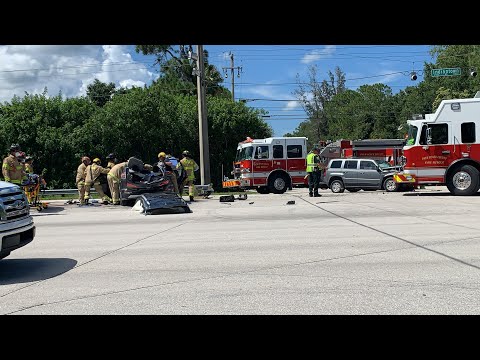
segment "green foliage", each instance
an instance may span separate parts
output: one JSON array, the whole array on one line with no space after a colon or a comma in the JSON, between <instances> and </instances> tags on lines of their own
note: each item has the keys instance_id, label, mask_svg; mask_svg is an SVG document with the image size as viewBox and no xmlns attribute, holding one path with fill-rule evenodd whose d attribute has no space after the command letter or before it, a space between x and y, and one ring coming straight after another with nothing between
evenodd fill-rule
<instances>
[{"instance_id":1,"label":"green foliage","mask_svg":"<svg viewBox=\"0 0 480 360\"><path fill-rule=\"evenodd\" d=\"M65 184L72 183L72 179L79 163L77 150L74 145L74 132L82 127L84 123L96 110L96 106L85 98L81 98L62 100L61 95L49 99L45 93L39 95L27 95L22 99L14 97L10 103L7 102L0 107L0 123L1 145L6 156L8 148L11 143L19 143L23 151L28 155L32 156L34 160L33 166L38 174L44 168L49 169L45 177L49 187L60 188Z\"/></svg>"},{"instance_id":2,"label":"green foliage","mask_svg":"<svg viewBox=\"0 0 480 360\"><path fill-rule=\"evenodd\" d=\"M467 98L471 97L468 90L458 91L456 91L451 89L447 89L443 87L441 87L437 90L436 95L436 97L432 105L433 111L436 111L442 100L457 99Z\"/></svg>"},{"instance_id":3,"label":"green foliage","mask_svg":"<svg viewBox=\"0 0 480 360\"><path fill-rule=\"evenodd\" d=\"M112 82L108 84L104 83L97 79L95 79L94 82L88 85L86 93L88 98L95 104L101 107L105 105L111 98L115 91L115 84Z\"/></svg>"},{"instance_id":4,"label":"green foliage","mask_svg":"<svg viewBox=\"0 0 480 360\"><path fill-rule=\"evenodd\" d=\"M298 88L294 90L293 95L300 100L305 111L309 117L307 124L301 123L294 133L297 136L306 136L309 140L309 146L327 138L329 134L329 119L326 112L327 103L332 100L335 95L340 94L345 91L345 73L337 66L334 73L328 72L328 80L319 81L317 77L318 73L318 69L316 65L312 65L308 67L308 80L305 82L300 79L300 75L297 73L297 78Z\"/></svg>"}]
</instances>

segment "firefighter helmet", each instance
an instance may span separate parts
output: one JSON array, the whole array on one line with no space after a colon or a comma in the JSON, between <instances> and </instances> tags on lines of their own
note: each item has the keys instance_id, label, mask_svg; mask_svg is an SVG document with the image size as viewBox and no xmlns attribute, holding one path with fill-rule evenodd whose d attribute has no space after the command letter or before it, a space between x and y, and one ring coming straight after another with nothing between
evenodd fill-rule
<instances>
[{"instance_id":1,"label":"firefighter helmet","mask_svg":"<svg viewBox=\"0 0 480 360\"><path fill-rule=\"evenodd\" d=\"M158 154L158 158L162 157L165 158L166 157L166 153L165 152L161 152Z\"/></svg>"},{"instance_id":2,"label":"firefighter helmet","mask_svg":"<svg viewBox=\"0 0 480 360\"><path fill-rule=\"evenodd\" d=\"M83 157L82 158L82 162L86 162L90 163L90 158L86 156L85 156Z\"/></svg>"},{"instance_id":3,"label":"firefighter helmet","mask_svg":"<svg viewBox=\"0 0 480 360\"><path fill-rule=\"evenodd\" d=\"M114 153L110 153L106 158L108 160L112 159L110 160L112 160L116 158L116 155Z\"/></svg>"},{"instance_id":4,"label":"firefighter helmet","mask_svg":"<svg viewBox=\"0 0 480 360\"><path fill-rule=\"evenodd\" d=\"M99 158L95 158L93 161L93 163L101 163L101 160Z\"/></svg>"},{"instance_id":5,"label":"firefighter helmet","mask_svg":"<svg viewBox=\"0 0 480 360\"><path fill-rule=\"evenodd\" d=\"M186 150L182 152L182 155L186 156L190 156L190 152L187 150Z\"/></svg>"},{"instance_id":6,"label":"firefighter helmet","mask_svg":"<svg viewBox=\"0 0 480 360\"><path fill-rule=\"evenodd\" d=\"M16 151L21 149L20 148L19 144L12 144L10 147L10 152Z\"/></svg>"}]
</instances>

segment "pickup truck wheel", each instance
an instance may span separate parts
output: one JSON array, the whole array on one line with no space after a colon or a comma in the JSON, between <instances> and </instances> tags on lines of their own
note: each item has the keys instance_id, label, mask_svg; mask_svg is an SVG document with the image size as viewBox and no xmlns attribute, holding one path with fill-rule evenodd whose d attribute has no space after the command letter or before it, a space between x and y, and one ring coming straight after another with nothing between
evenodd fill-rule
<instances>
[{"instance_id":1,"label":"pickup truck wheel","mask_svg":"<svg viewBox=\"0 0 480 360\"><path fill-rule=\"evenodd\" d=\"M388 192L393 192L397 191L398 187L398 184L394 181L392 177L388 177L390 178L385 179L383 183L383 188Z\"/></svg>"},{"instance_id":2,"label":"pickup truck wheel","mask_svg":"<svg viewBox=\"0 0 480 360\"><path fill-rule=\"evenodd\" d=\"M345 189L344 186L343 182L340 180L335 180L330 184L330 188L333 193L343 193Z\"/></svg>"},{"instance_id":3,"label":"pickup truck wheel","mask_svg":"<svg viewBox=\"0 0 480 360\"><path fill-rule=\"evenodd\" d=\"M269 187L263 186L256 188L256 191L261 194L268 194L270 192L268 188Z\"/></svg>"},{"instance_id":4,"label":"pickup truck wheel","mask_svg":"<svg viewBox=\"0 0 480 360\"><path fill-rule=\"evenodd\" d=\"M466 196L475 194L479 189L480 185L479 178L479 171L474 167L470 165L463 165L453 170L448 176L446 184L449 191L454 195Z\"/></svg>"},{"instance_id":5,"label":"pickup truck wheel","mask_svg":"<svg viewBox=\"0 0 480 360\"><path fill-rule=\"evenodd\" d=\"M270 178L268 187L270 191L276 194L280 194L285 193L288 187L288 180L285 175L281 174L275 174Z\"/></svg>"}]
</instances>

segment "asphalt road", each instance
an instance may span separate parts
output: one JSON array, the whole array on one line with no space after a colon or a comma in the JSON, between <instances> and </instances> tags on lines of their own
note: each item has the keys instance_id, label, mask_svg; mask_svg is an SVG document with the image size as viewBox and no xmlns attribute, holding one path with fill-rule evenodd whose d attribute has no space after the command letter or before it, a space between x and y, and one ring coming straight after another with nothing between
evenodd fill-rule
<instances>
[{"instance_id":1,"label":"asphalt road","mask_svg":"<svg viewBox=\"0 0 480 360\"><path fill-rule=\"evenodd\" d=\"M124 207L102 206L80 207L57 201L41 213L32 210L37 228L37 235L34 241L0 261L0 314L480 314L480 196L453 197L442 186L410 193L366 192L335 194L325 189L321 198L308 198L306 189L295 189L281 195L249 195L248 200L220 203L217 196L192 203L192 214L158 215L143 215Z\"/></svg>"}]
</instances>

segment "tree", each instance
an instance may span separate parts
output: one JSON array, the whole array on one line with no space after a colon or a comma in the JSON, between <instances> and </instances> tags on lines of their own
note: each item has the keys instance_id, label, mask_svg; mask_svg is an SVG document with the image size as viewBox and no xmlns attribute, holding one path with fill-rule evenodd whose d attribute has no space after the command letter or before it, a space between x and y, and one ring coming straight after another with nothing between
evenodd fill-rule
<instances>
[{"instance_id":1,"label":"tree","mask_svg":"<svg viewBox=\"0 0 480 360\"><path fill-rule=\"evenodd\" d=\"M435 112L440 104L442 100L456 99L469 98L471 97L468 90L466 89L462 91L457 91L441 87L437 90L435 99L433 102L432 107L432 111Z\"/></svg>"},{"instance_id":2,"label":"tree","mask_svg":"<svg viewBox=\"0 0 480 360\"><path fill-rule=\"evenodd\" d=\"M308 67L308 78L307 82L302 82L298 73L297 80L298 88L294 90L293 95L301 101L303 108L310 119L306 121L311 125L301 123L297 128L295 132L299 136L308 136L310 144L315 143L321 140L326 140L329 134L328 125L328 119L325 110L326 105L335 95L345 91L345 75L338 66L335 69L335 73L328 71L328 80L318 81L317 76L318 70L316 65L312 65Z\"/></svg>"},{"instance_id":3,"label":"tree","mask_svg":"<svg viewBox=\"0 0 480 360\"><path fill-rule=\"evenodd\" d=\"M192 45L179 45L178 49L173 45L136 45L135 51L147 55L153 55L157 58L154 63L160 66L161 77L156 81L163 89L188 95L195 95L197 88L197 76L193 73L196 66L196 61L188 59L188 51L194 52ZM209 64L209 58L208 51L204 49L204 63L206 94L227 97L231 97L231 93L221 85L223 79L220 73L214 65Z\"/></svg>"},{"instance_id":4,"label":"tree","mask_svg":"<svg viewBox=\"0 0 480 360\"><path fill-rule=\"evenodd\" d=\"M471 98L480 88L480 78L470 76L471 70L480 70L480 45L441 45L439 46L432 46L431 51L432 56L436 58L435 64L427 64L425 74L425 81L434 85L436 89L441 87L461 92L467 90ZM461 76L438 77L431 77L430 68L460 68L462 72Z\"/></svg>"},{"instance_id":5,"label":"tree","mask_svg":"<svg viewBox=\"0 0 480 360\"><path fill-rule=\"evenodd\" d=\"M115 85L112 81L108 84L104 83L97 79L92 83L87 86L87 91L86 93L88 98L95 104L100 107L102 107L110 100L112 96L115 92Z\"/></svg>"}]
</instances>

